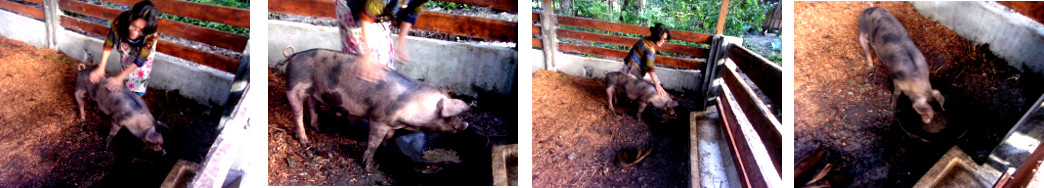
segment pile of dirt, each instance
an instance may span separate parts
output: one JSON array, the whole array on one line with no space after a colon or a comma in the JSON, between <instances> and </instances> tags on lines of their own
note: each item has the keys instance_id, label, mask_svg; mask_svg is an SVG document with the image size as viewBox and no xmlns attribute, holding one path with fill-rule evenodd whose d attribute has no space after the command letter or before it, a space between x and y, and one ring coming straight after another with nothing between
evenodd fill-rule
<instances>
[{"instance_id":1,"label":"pile of dirt","mask_svg":"<svg viewBox=\"0 0 1044 188\"><path fill-rule=\"evenodd\" d=\"M365 120L336 112L321 104L318 110L319 131L305 125L310 142L309 148L302 147L295 136L296 126L285 92L285 79L283 75L275 75L272 69L269 74L269 134L268 146L269 184L274 186L321 185L346 185L350 186L371 185L492 185L491 158L491 146L517 143L517 130L515 118L508 117L516 114L514 102L506 106L503 101L488 101L493 99L479 99L461 98L471 105L471 109L461 116L471 124L468 130L452 134L437 134L438 146L435 150L454 151L456 156L442 156L437 158L454 158L461 162L453 165L431 166L414 163L397 149L394 140L400 136L411 132L406 130L396 130L396 137L385 140L385 144L378 149L374 157L378 170L368 173L363 165L362 155L366 147L368 126ZM306 124L310 117L305 117Z\"/></svg>"},{"instance_id":2,"label":"pile of dirt","mask_svg":"<svg viewBox=\"0 0 1044 188\"><path fill-rule=\"evenodd\" d=\"M986 47L966 40L947 28L920 15L905 2L796 2L795 7L795 81L794 85L795 161L820 147L828 150L827 161L844 167L840 174L853 186L887 187L911 187L954 143L981 162L1029 106L1042 92L1041 81L1028 77L1021 77L1019 72L989 52ZM928 63L933 88L940 90L946 100L946 112L941 112L954 127L967 127L967 134L960 138L926 143L908 136L898 127L897 108L891 106L892 84L885 67L874 54L874 70L867 67L864 54L858 39L858 21L861 13L870 6L887 9L905 26L914 42L923 53ZM910 108L906 102L900 108Z\"/></svg>"},{"instance_id":3,"label":"pile of dirt","mask_svg":"<svg viewBox=\"0 0 1044 188\"><path fill-rule=\"evenodd\" d=\"M626 98L619 100L620 104L615 105L616 113L610 112L607 106L607 98L604 84L601 80L578 77L550 71L540 71L533 74L533 187L558 187L565 185L603 187L609 186L630 187L684 187L689 185L689 151L688 108L694 107L695 103L686 94L672 93L681 105L675 109L679 118L667 123L658 123L660 119L647 110L642 119L652 124L637 121L634 116L637 111L637 104L627 102ZM622 168L616 165L616 155L622 148L654 148L654 152L633 168Z\"/></svg>"},{"instance_id":4,"label":"pile of dirt","mask_svg":"<svg viewBox=\"0 0 1044 188\"><path fill-rule=\"evenodd\" d=\"M109 118L104 116L93 101L86 102L86 123L79 123L79 113L73 94L76 73L79 60L50 49L37 49L22 42L0 37L0 62L4 62L0 69L0 97L0 126L0 144L0 169L0 179L4 180L0 186L11 187L158 187L178 158L200 163L217 134L216 128L222 109L208 107L169 91L149 89L144 97L145 102L155 117L168 125L171 129L161 129L165 142L166 156L140 150L144 144L125 130L120 131L113 140L112 149L105 148L105 141L111 124Z\"/></svg>"}]
</instances>

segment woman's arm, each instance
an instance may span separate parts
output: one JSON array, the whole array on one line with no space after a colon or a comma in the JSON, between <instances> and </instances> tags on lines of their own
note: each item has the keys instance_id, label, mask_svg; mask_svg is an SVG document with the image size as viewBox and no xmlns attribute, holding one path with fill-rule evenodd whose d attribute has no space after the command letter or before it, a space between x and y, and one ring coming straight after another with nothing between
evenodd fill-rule
<instances>
[{"instance_id":1,"label":"woman's arm","mask_svg":"<svg viewBox=\"0 0 1044 188\"><path fill-rule=\"evenodd\" d=\"M115 91L120 90L125 88L125 86L123 86L124 81L128 75L136 71L136 70L139 66L136 64L131 64L125 69L116 76L114 77L108 78L108 82L106 87L111 91Z\"/></svg>"},{"instance_id":2,"label":"woman's arm","mask_svg":"<svg viewBox=\"0 0 1044 188\"><path fill-rule=\"evenodd\" d=\"M405 42L406 44L407 37L412 26L412 23L408 22L401 22L400 25L398 38L395 45L395 54L398 62L404 64L409 62L410 60L409 56L407 52Z\"/></svg>"},{"instance_id":3,"label":"woman's arm","mask_svg":"<svg viewBox=\"0 0 1044 188\"><path fill-rule=\"evenodd\" d=\"M118 41L118 36L114 29L110 26L110 30L103 45L103 52L100 60L99 65L89 76L91 82L96 83L105 77L105 66L106 68L108 58ZM115 22L112 24L114 28L117 24Z\"/></svg>"}]
</instances>

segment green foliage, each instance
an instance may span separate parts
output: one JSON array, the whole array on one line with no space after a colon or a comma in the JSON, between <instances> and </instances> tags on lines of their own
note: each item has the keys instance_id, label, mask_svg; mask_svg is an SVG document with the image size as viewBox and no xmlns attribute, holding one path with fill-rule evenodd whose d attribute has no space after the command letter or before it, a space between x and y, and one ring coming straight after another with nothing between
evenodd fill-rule
<instances>
[{"instance_id":1,"label":"green foliage","mask_svg":"<svg viewBox=\"0 0 1044 188\"><path fill-rule=\"evenodd\" d=\"M434 1L430 1L426 3L425 4L425 9L430 10L437 8L448 11L451 10L455 10L470 11L476 8L476 6L472 5L456 3L452 2Z\"/></svg>"},{"instance_id":2,"label":"green foliage","mask_svg":"<svg viewBox=\"0 0 1044 188\"><path fill-rule=\"evenodd\" d=\"M187 0L191 2L192 2L222 6L228 7L239 8L249 9L250 4L249 0Z\"/></svg>"},{"instance_id":3,"label":"green foliage","mask_svg":"<svg viewBox=\"0 0 1044 188\"><path fill-rule=\"evenodd\" d=\"M159 18L162 18L195 25L217 30L224 31L239 35L249 35L249 28L245 28L228 25L215 22L206 21L194 18L179 16L165 13L161 13Z\"/></svg>"}]
</instances>

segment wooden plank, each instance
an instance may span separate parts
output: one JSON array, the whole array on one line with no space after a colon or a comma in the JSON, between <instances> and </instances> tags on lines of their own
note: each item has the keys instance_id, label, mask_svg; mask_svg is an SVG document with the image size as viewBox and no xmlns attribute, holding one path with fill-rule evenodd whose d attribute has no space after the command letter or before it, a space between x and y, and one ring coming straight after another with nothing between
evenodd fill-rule
<instances>
[{"instance_id":1,"label":"wooden plank","mask_svg":"<svg viewBox=\"0 0 1044 188\"><path fill-rule=\"evenodd\" d=\"M467 16L449 14L429 11L422 11L418 17L417 23L413 25L413 29L437 32L478 38L497 41L510 42L518 42L517 32L518 24L514 22ZM277 0L269 0L269 11L276 12L315 17L336 18L335 12L333 8L335 5L333 0L305 0L299 1Z\"/></svg>"},{"instance_id":2,"label":"wooden plank","mask_svg":"<svg viewBox=\"0 0 1044 188\"><path fill-rule=\"evenodd\" d=\"M781 176L782 164L782 137L780 131L781 124L771 112L749 87L745 82L741 81L738 74L726 65L722 75L722 79L741 109L746 118L750 123L761 139L763 145L767 151L777 171Z\"/></svg>"},{"instance_id":3,"label":"wooden plank","mask_svg":"<svg viewBox=\"0 0 1044 188\"><path fill-rule=\"evenodd\" d=\"M248 37L185 23L164 19L158 19L158 24L159 32L166 34L191 40L201 42L239 52L243 51L247 42ZM71 0L60 0L59 2L61 9L82 14L89 16L110 20L115 19L122 11L115 9L97 5Z\"/></svg>"},{"instance_id":4,"label":"wooden plank","mask_svg":"<svg viewBox=\"0 0 1044 188\"><path fill-rule=\"evenodd\" d=\"M533 38L532 39L532 46L535 48L543 48L542 41L541 39Z\"/></svg>"},{"instance_id":5,"label":"wooden plank","mask_svg":"<svg viewBox=\"0 0 1044 188\"><path fill-rule=\"evenodd\" d=\"M566 43L559 43L559 50L562 51L572 52L616 58L625 58L628 52L627 51L605 48ZM685 69L698 69L703 67L703 63L697 61L663 56L658 55L655 61L657 65L673 67Z\"/></svg>"},{"instance_id":6,"label":"wooden plank","mask_svg":"<svg viewBox=\"0 0 1044 188\"><path fill-rule=\"evenodd\" d=\"M428 11L424 11L419 15L417 23L413 27L414 29L431 31L435 32L472 37L505 42L517 42L518 38L518 23L484 18L441 13Z\"/></svg>"},{"instance_id":7,"label":"wooden plank","mask_svg":"<svg viewBox=\"0 0 1044 188\"><path fill-rule=\"evenodd\" d=\"M250 28L249 17L249 9L244 9L197 3L188 1L170 0L151 0L160 12L181 16L188 17L240 27L246 28ZM105 0L105 1L128 6L132 6L141 0ZM332 6L327 9L333 10Z\"/></svg>"},{"instance_id":8,"label":"wooden plank","mask_svg":"<svg viewBox=\"0 0 1044 188\"><path fill-rule=\"evenodd\" d=\"M165 19L159 19L158 22L159 32L170 35L204 43L220 47L241 53L245 48L249 38L246 36L238 35L226 32L189 24Z\"/></svg>"},{"instance_id":9,"label":"wooden plank","mask_svg":"<svg viewBox=\"0 0 1044 188\"><path fill-rule=\"evenodd\" d=\"M562 29L558 29L556 32L560 38L566 38L587 41L630 47L634 45L640 39L609 35L589 32ZM662 46L661 46L656 50L666 52L677 53L694 57L695 58L703 58L707 57L707 50L700 48L670 43L666 43Z\"/></svg>"},{"instance_id":10,"label":"wooden plank","mask_svg":"<svg viewBox=\"0 0 1044 188\"><path fill-rule=\"evenodd\" d=\"M718 105L718 109L724 124L726 142L729 146L731 154L743 187L780 187L782 183L782 177L771 173L774 172L779 172L779 169L773 171L773 166L769 160L773 160L768 156L768 152L760 139L752 129L747 123L740 123L737 117L744 114L737 114L732 103L734 96L731 92L728 85L721 85L722 89L718 90L719 98L717 101Z\"/></svg>"},{"instance_id":11,"label":"wooden plank","mask_svg":"<svg viewBox=\"0 0 1044 188\"><path fill-rule=\"evenodd\" d=\"M732 59L736 64L738 69L746 74L764 94L768 96L772 105L779 108L782 101L781 97L782 89L782 71L780 67L772 62L739 45L731 45L729 52L728 58Z\"/></svg>"},{"instance_id":12,"label":"wooden plank","mask_svg":"<svg viewBox=\"0 0 1044 188\"><path fill-rule=\"evenodd\" d=\"M533 27L532 25L532 33L533 35L537 35L538 36L543 35L541 29L541 27L539 26L534 25Z\"/></svg>"},{"instance_id":13,"label":"wooden plank","mask_svg":"<svg viewBox=\"0 0 1044 188\"><path fill-rule=\"evenodd\" d=\"M719 13L719 18L717 24L716 30L715 34L723 34L724 26L726 21L726 17L728 12L729 0L723 0L721 6Z\"/></svg>"},{"instance_id":14,"label":"wooden plank","mask_svg":"<svg viewBox=\"0 0 1044 188\"><path fill-rule=\"evenodd\" d=\"M43 5L44 4L43 0L24 0L24 1L40 5Z\"/></svg>"},{"instance_id":15,"label":"wooden plank","mask_svg":"<svg viewBox=\"0 0 1044 188\"><path fill-rule=\"evenodd\" d=\"M160 40L157 46L157 51L165 54L184 59L227 72L235 72L238 67L238 61L224 56L213 54L190 48L171 43L165 40ZM107 35L108 29L106 26L79 19L66 16L62 16L62 26L103 36Z\"/></svg>"},{"instance_id":16,"label":"wooden plank","mask_svg":"<svg viewBox=\"0 0 1044 188\"><path fill-rule=\"evenodd\" d=\"M269 12L274 12L298 15L315 17L332 18L336 19L335 6L335 0L268 0L268 5Z\"/></svg>"},{"instance_id":17,"label":"wooden plank","mask_svg":"<svg viewBox=\"0 0 1044 188\"><path fill-rule=\"evenodd\" d=\"M557 16L559 25L565 25L577 27L615 32L636 34L646 36L651 34L648 27L635 25L616 23L608 22L594 19L562 16ZM672 39L692 42L701 43L709 43L711 35L707 34L690 32L677 30L671 30Z\"/></svg>"},{"instance_id":18,"label":"wooden plank","mask_svg":"<svg viewBox=\"0 0 1044 188\"><path fill-rule=\"evenodd\" d=\"M17 13L41 20L44 20L46 17L44 12L42 9L38 9L30 6L20 4L5 0L0 0L0 9L2 9Z\"/></svg>"},{"instance_id":19,"label":"wooden plank","mask_svg":"<svg viewBox=\"0 0 1044 188\"><path fill-rule=\"evenodd\" d=\"M762 174L757 169L756 161L751 153L751 149L746 142L747 140L743 138L742 132L739 127L740 125L733 111L726 94L728 93L724 87L722 90L719 90L718 110L721 115L725 130L726 141L735 166L740 183L740 187L768 187L763 180Z\"/></svg>"},{"instance_id":20,"label":"wooden plank","mask_svg":"<svg viewBox=\"0 0 1044 188\"><path fill-rule=\"evenodd\" d=\"M228 57L209 53L191 48L178 45L164 40L160 40L157 46L157 51L162 53L180 58L230 73L234 73L238 67L239 61Z\"/></svg>"},{"instance_id":21,"label":"wooden plank","mask_svg":"<svg viewBox=\"0 0 1044 188\"><path fill-rule=\"evenodd\" d=\"M485 7L489 7L492 9L498 10L515 13L518 12L518 5L517 1L507 0L439 0L441 1L448 2L461 3L465 4Z\"/></svg>"}]
</instances>

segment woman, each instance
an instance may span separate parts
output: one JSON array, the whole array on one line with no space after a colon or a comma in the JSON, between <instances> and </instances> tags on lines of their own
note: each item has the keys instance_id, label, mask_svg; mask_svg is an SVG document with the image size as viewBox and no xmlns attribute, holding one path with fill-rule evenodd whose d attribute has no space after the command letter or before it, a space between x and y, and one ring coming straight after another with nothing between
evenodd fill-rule
<instances>
[{"instance_id":1,"label":"woman","mask_svg":"<svg viewBox=\"0 0 1044 188\"><path fill-rule=\"evenodd\" d=\"M338 0L336 7L340 33L342 38L342 51L350 53L356 53L362 56L359 60L365 63L368 70L361 71L363 78L375 78L367 74L373 73L379 66L373 66L379 64L394 69L392 62L396 60L401 63L409 62L409 58L405 49L405 41L411 27L416 21L418 15L426 0ZM389 26L392 21L399 24L399 35L393 47L391 37L391 30Z\"/></svg>"},{"instance_id":2,"label":"woman","mask_svg":"<svg viewBox=\"0 0 1044 188\"><path fill-rule=\"evenodd\" d=\"M99 67L90 74L91 82L96 83L105 78L105 69L107 60L114 48L121 56L121 71L118 75L108 78L107 88L114 91L126 88L140 95L144 95L151 71L155 49L158 38L156 17L158 13L154 4L147 0L135 4L131 10L123 12L114 20L104 44L102 56Z\"/></svg>"},{"instance_id":3,"label":"woman","mask_svg":"<svg viewBox=\"0 0 1044 188\"><path fill-rule=\"evenodd\" d=\"M635 78L641 78L645 80L650 81L654 84L657 90L657 95L664 96L668 95L662 87L657 76L656 77L654 62L656 54L656 48L662 46L665 42L671 38L669 29L661 23L657 23L652 27L650 27L651 35L642 38L633 46L627 56L624 58L625 64L621 70L621 72L628 74Z\"/></svg>"}]
</instances>

